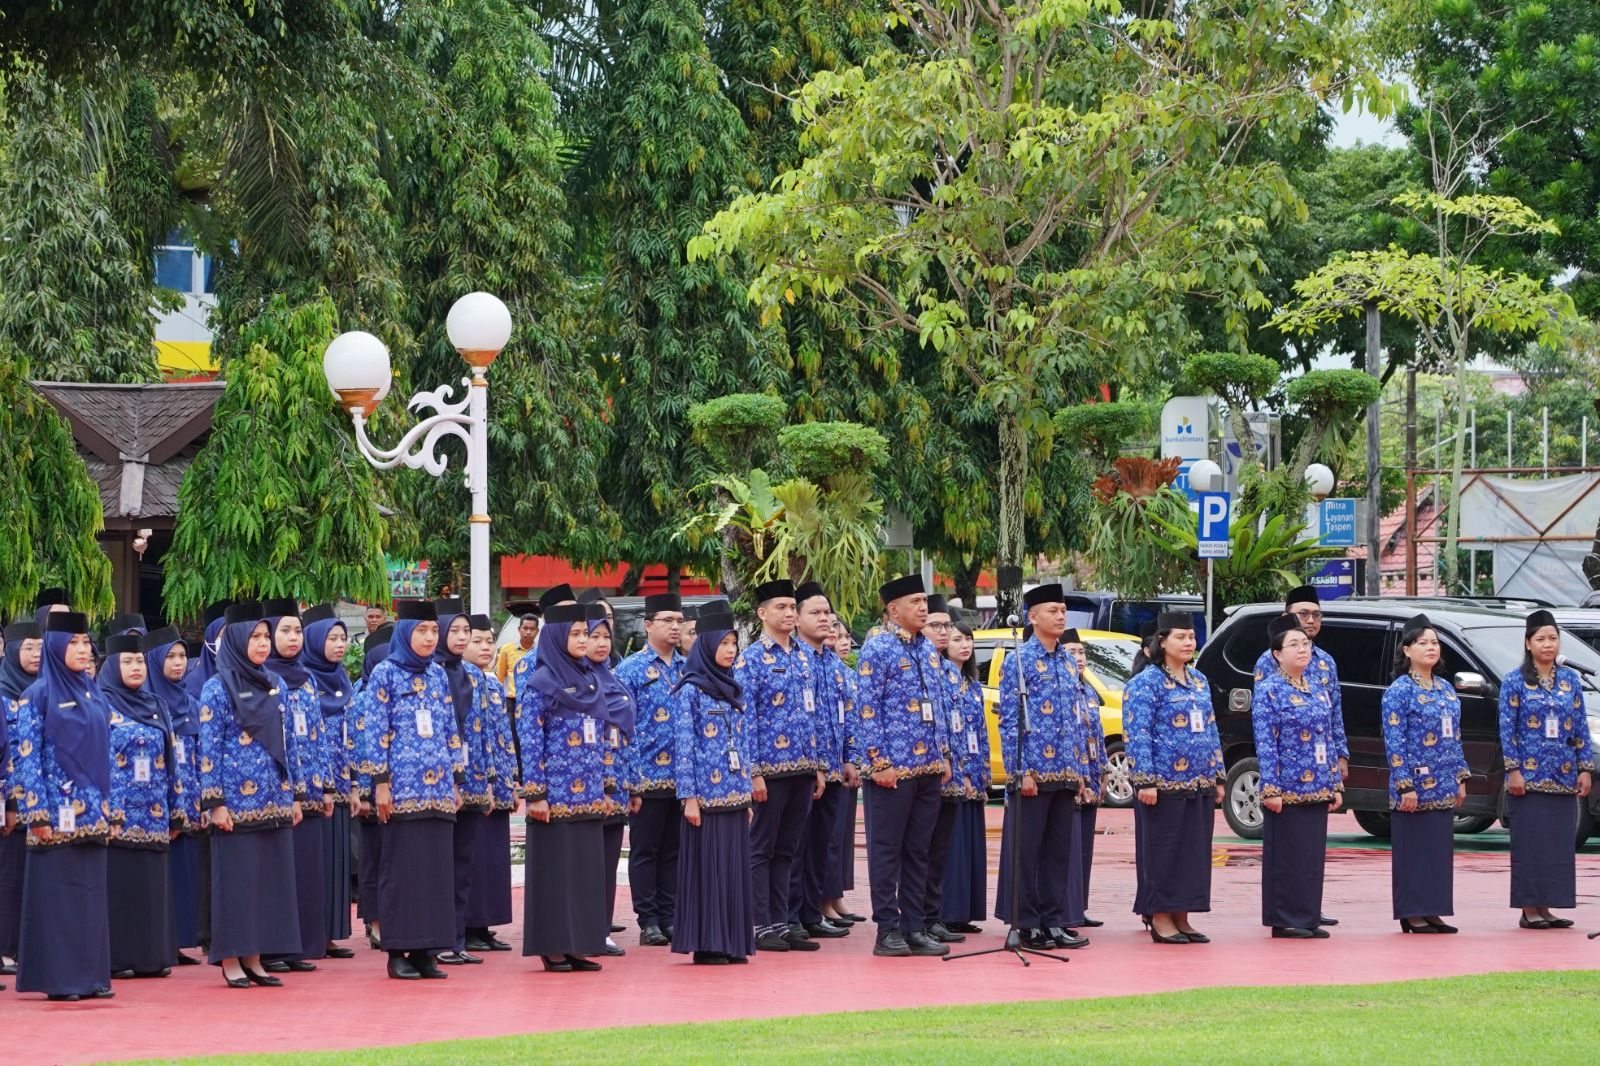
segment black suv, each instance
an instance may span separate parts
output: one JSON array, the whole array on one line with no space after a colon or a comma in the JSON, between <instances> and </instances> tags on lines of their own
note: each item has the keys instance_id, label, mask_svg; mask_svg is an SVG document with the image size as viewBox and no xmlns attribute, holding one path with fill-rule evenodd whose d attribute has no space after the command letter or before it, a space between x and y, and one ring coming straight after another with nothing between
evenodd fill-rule
<instances>
[{"instance_id":1,"label":"black suv","mask_svg":"<svg viewBox=\"0 0 1600 1066\"><path fill-rule=\"evenodd\" d=\"M1444 651L1437 674L1452 681L1461 696L1463 751L1472 774L1456 824L1458 832L1482 832L1503 816L1503 770L1498 728L1498 680L1521 665L1525 613L1516 610L1426 599L1358 598L1324 602L1323 625L1315 643L1333 656L1339 670L1345 729L1351 755L1344 805L1364 829L1380 837L1389 835L1388 773L1381 724L1381 699L1390 680L1402 624L1409 618L1424 611L1437 628ZM1209 680L1228 774L1224 812L1232 829L1242 837L1259 838L1262 821L1251 712L1254 664L1267 645L1266 624L1284 611L1280 603L1248 605L1235 609L1203 649L1196 664ZM1600 651L1569 635L1561 650L1573 663L1600 671ZM1600 736L1600 686L1588 677L1585 694L1591 735ZM1596 828L1593 806L1583 805L1577 837L1580 845Z\"/></svg>"}]
</instances>

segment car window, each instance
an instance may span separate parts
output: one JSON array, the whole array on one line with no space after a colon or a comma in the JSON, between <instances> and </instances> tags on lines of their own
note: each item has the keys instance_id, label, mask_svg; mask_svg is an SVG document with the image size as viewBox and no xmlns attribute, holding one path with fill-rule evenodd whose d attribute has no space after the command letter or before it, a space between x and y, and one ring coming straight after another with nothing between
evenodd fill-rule
<instances>
[{"instance_id":1,"label":"car window","mask_svg":"<svg viewBox=\"0 0 1600 1066\"><path fill-rule=\"evenodd\" d=\"M1267 647L1268 642L1266 632L1267 626L1272 616L1266 613L1258 613L1239 618L1230 625L1227 632L1227 642L1224 648L1224 659L1233 670L1248 677L1253 677L1256 662L1260 655Z\"/></svg>"},{"instance_id":2,"label":"car window","mask_svg":"<svg viewBox=\"0 0 1600 1066\"><path fill-rule=\"evenodd\" d=\"M975 641L973 656L977 667L978 676L986 682L990 675L990 667L997 650L998 644L994 639Z\"/></svg>"},{"instance_id":3,"label":"car window","mask_svg":"<svg viewBox=\"0 0 1600 1066\"><path fill-rule=\"evenodd\" d=\"M1565 632L1583 641L1591 647L1600 649L1600 628L1588 626L1574 626L1568 625L1562 627Z\"/></svg>"},{"instance_id":4,"label":"car window","mask_svg":"<svg viewBox=\"0 0 1600 1066\"><path fill-rule=\"evenodd\" d=\"M1333 656L1341 683L1349 683L1386 686L1390 679L1389 664L1385 657L1385 645L1388 629L1387 625L1359 625L1341 621L1326 620L1316 639L1317 647Z\"/></svg>"},{"instance_id":5,"label":"car window","mask_svg":"<svg viewBox=\"0 0 1600 1066\"><path fill-rule=\"evenodd\" d=\"M1096 605L1095 601L1086 597L1068 595L1065 599L1067 610L1068 628L1089 629L1098 628L1096 614Z\"/></svg>"},{"instance_id":6,"label":"car window","mask_svg":"<svg viewBox=\"0 0 1600 1066\"><path fill-rule=\"evenodd\" d=\"M1453 638L1441 634L1441 656L1439 665L1435 671L1436 675L1452 681L1459 672L1480 672L1481 668L1479 664L1467 656L1460 648ZM1498 678L1488 679L1497 682Z\"/></svg>"},{"instance_id":7,"label":"car window","mask_svg":"<svg viewBox=\"0 0 1600 1066\"><path fill-rule=\"evenodd\" d=\"M1090 640L1084 645L1089 668L1107 690L1118 693L1123 690L1129 678L1133 659L1139 649L1136 642L1124 640Z\"/></svg>"},{"instance_id":8,"label":"car window","mask_svg":"<svg viewBox=\"0 0 1600 1066\"><path fill-rule=\"evenodd\" d=\"M1143 627L1154 622L1160 609L1160 604L1150 601L1125 601L1119 600L1114 603L1111 610L1109 625L1110 630L1137 636L1142 632Z\"/></svg>"}]
</instances>

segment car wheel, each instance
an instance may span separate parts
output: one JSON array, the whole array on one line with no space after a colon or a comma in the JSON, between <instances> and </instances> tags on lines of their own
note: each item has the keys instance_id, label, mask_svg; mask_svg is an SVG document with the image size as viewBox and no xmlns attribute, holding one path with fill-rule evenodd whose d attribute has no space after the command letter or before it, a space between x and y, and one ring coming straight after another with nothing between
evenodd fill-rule
<instances>
[{"instance_id":1,"label":"car wheel","mask_svg":"<svg viewBox=\"0 0 1600 1066\"><path fill-rule=\"evenodd\" d=\"M1106 769L1103 784L1103 805L1114 808L1127 808L1132 806L1134 790L1131 784L1129 760L1122 743L1114 742L1107 745Z\"/></svg>"},{"instance_id":2,"label":"car wheel","mask_svg":"<svg viewBox=\"0 0 1600 1066\"><path fill-rule=\"evenodd\" d=\"M1482 833L1494 825L1496 820L1493 816L1458 816L1454 820L1454 833L1458 834L1467 835Z\"/></svg>"},{"instance_id":3,"label":"car wheel","mask_svg":"<svg viewBox=\"0 0 1600 1066\"><path fill-rule=\"evenodd\" d=\"M1352 811L1353 816L1359 826L1369 834L1382 839L1390 839L1392 831L1391 815L1387 812L1363 811Z\"/></svg>"},{"instance_id":4,"label":"car wheel","mask_svg":"<svg viewBox=\"0 0 1600 1066\"><path fill-rule=\"evenodd\" d=\"M1229 769L1226 779L1224 813L1229 826L1237 836L1247 839L1259 839L1262 834L1263 817L1260 799L1260 777L1257 759L1252 757L1240 760Z\"/></svg>"}]
</instances>

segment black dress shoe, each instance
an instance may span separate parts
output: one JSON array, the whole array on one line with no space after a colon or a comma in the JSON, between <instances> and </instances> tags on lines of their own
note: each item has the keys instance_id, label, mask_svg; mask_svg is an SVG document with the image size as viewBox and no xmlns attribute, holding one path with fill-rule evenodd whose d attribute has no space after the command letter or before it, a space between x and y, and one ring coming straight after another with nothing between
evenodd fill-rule
<instances>
[{"instance_id":1,"label":"black dress shoe","mask_svg":"<svg viewBox=\"0 0 1600 1066\"><path fill-rule=\"evenodd\" d=\"M973 923L967 922L960 922L956 923L948 923L947 928L954 932L973 935L981 934L983 932L982 928Z\"/></svg>"},{"instance_id":2,"label":"black dress shoe","mask_svg":"<svg viewBox=\"0 0 1600 1066\"><path fill-rule=\"evenodd\" d=\"M853 923L863 923L867 921L866 917L850 912L840 912L839 917Z\"/></svg>"},{"instance_id":3,"label":"black dress shoe","mask_svg":"<svg viewBox=\"0 0 1600 1066\"><path fill-rule=\"evenodd\" d=\"M802 935L798 935L791 929L783 935L782 939L788 944L791 951L816 951L820 950L821 945Z\"/></svg>"},{"instance_id":4,"label":"black dress shoe","mask_svg":"<svg viewBox=\"0 0 1600 1066\"><path fill-rule=\"evenodd\" d=\"M1459 932L1458 928L1443 922L1434 917L1430 917L1425 920L1434 928L1436 933L1445 934L1455 934Z\"/></svg>"},{"instance_id":5,"label":"black dress shoe","mask_svg":"<svg viewBox=\"0 0 1600 1066\"><path fill-rule=\"evenodd\" d=\"M805 932L811 936L824 939L841 938L849 935L849 928L835 925L825 920L817 923L810 923L805 925Z\"/></svg>"},{"instance_id":6,"label":"black dress shoe","mask_svg":"<svg viewBox=\"0 0 1600 1066\"><path fill-rule=\"evenodd\" d=\"M1312 930L1294 927L1274 927L1271 934L1272 938L1283 939L1310 939L1315 937Z\"/></svg>"},{"instance_id":7,"label":"black dress shoe","mask_svg":"<svg viewBox=\"0 0 1600 1066\"><path fill-rule=\"evenodd\" d=\"M299 973L312 972L318 969L315 963L297 959L290 960L284 960L282 964L288 972L294 972Z\"/></svg>"},{"instance_id":8,"label":"black dress shoe","mask_svg":"<svg viewBox=\"0 0 1600 1066\"><path fill-rule=\"evenodd\" d=\"M640 936L640 945L645 946L670 946L670 940L660 928L652 925L642 928Z\"/></svg>"},{"instance_id":9,"label":"black dress shoe","mask_svg":"<svg viewBox=\"0 0 1600 1066\"><path fill-rule=\"evenodd\" d=\"M1189 942L1202 944L1210 942L1210 938L1198 931L1186 931L1180 930Z\"/></svg>"},{"instance_id":10,"label":"black dress shoe","mask_svg":"<svg viewBox=\"0 0 1600 1066\"><path fill-rule=\"evenodd\" d=\"M193 966L200 965L202 960L196 959L179 951L177 961L178 966ZM0 974L6 973L5 969L0 969Z\"/></svg>"},{"instance_id":11,"label":"black dress shoe","mask_svg":"<svg viewBox=\"0 0 1600 1066\"><path fill-rule=\"evenodd\" d=\"M914 931L905 935L905 940L912 956L939 957L949 954L949 947L922 931Z\"/></svg>"},{"instance_id":12,"label":"black dress shoe","mask_svg":"<svg viewBox=\"0 0 1600 1066\"><path fill-rule=\"evenodd\" d=\"M571 972L573 968L570 963L567 962L564 956L555 961L543 956L541 959L545 972L553 972L564 973Z\"/></svg>"},{"instance_id":13,"label":"black dress shoe","mask_svg":"<svg viewBox=\"0 0 1600 1066\"><path fill-rule=\"evenodd\" d=\"M171 972L171 968L166 967L153 971L134 971L134 977L143 979L160 978L164 978L170 976Z\"/></svg>"},{"instance_id":14,"label":"black dress shoe","mask_svg":"<svg viewBox=\"0 0 1600 1066\"><path fill-rule=\"evenodd\" d=\"M472 952L488 952L494 950L493 946L489 941L477 936L467 936L464 941L464 950Z\"/></svg>"},{"instance_id":15,"label":"black dress shoe","mask_svg":"<svg viewBox=\"0 0 1600 1066\"><path fill-rule=\"evenodd\" d=\"M1412 925L1408 919L1403 918L1398 920L1403 933L1432 934L1438 933L1440 931L1430 923L1425 922L1420 925Z\"/></svg>"},{"instance_id":16,"label":"black dress shoe","mask_svg":"<svg viewBox=\"0 0 1600 1066\"><path fill-rule=\"evenodd\" d=\"M1085 937L1077 935L1074 931L1058 927L1053 927L1046 931L1057 947L1065 949L1075 949L1088 946L1089 940Z\"/></svg>"},{"instance_id":17,"label":"black dress shoe","mask_svg":"<svg viewBox=\"0 0 1600 1066\"><path fill-rule=\"evenodd\" d=\"M484 962L482 958L464 951L457 952L453 951L441 953L435 956L437 962L444 965L457 965L480 964Z\"/></svg>"},{"instance_id":18,"label":"black dress shoe","mask_svg":"<svg viewBox=\"0 0 1600 1066\"><path fill-rule=\"evenodd\" d=\"M245 989L249 988L251 983L247 976L241 976L237 978L228 978L225 975L225 985L231 989Z\"/></svg>"},{"instance_id":19,"label":"black dress shoe","mask_svg":"<svg viewBox=\"0 0 1600 1066\"><path fill-rule=\"evenodd\" d=\"M421 975L408 959L401 955L390 955L387 966L387 973L390 978L402 980L420 980Z\"/></svg>"},{"instance_id":20,"label":"black dress shoe","mask_svg":"<svg viewBox=\"0 0 1600 1066\"><path fill-rule=\"evenodd\" d=\"M596 972L602 969L601 964L593 961L569 954L564 957L574 972Z\"/></svg>"},{"instance_id":21,"label":"black dress shoe","mask_svg":"<svg viewBox=\"0 0 1600 1066\"><path fill-rule=\"evenodd\" d=\"M1550 928L1561 929L1572 928L1575 924L1573 920L1564 918L1552 918L1548 920Z\"/></svg>"},{"instance_id":22,"label":"black dress shoe","mask_svg":"<svg viewBox=\"0 0 1600 1066\"><path fill-rule=\"evenodd\" d=\"M700 965L729 965L729 958L726 954L711 952L697 952L692 952L692 963Z\"/></svg>"},{"instance_id":23,"label":"black dress shoe","mask_svg":"<svg viewBox=\"0 0 1600 1066\"><path fill-rule=\"evenodd\" d=\"M345 947L334 945L330 945L325 949L325 953L328 958L339 959L353 959L355 954L353 950Z\"/></svg>"},{"instance_id":24,"label":"black dress shoe","mask_svg":"<svg viewBox=\"0 0 1600 1066\"><path fill-rule=\"evenodd\" d=\"M1078 924L1084 927L1095 928L1103 927L1104 923L1102 920L1093 919L1086 916Z\"/></svg>"},{"instance_id":25,"label":"black dress shoe","mask_svg":"<svg viewBox=\"0 0 1600 1066\"><path fill-rule=\"evenodd\" d=\"M499 952L508 952L512 950L512 945L504 940L492 934L486 939L489 946L489 950Z\"/></svg>"},{"instance_id":26,"label":"black dress shoe","mask_svg":"<svg viewBox=\"0 0 1600 1066\"><path fill-rule=\"evenodd\" d=\"M109 999L115 997L115 992L108 987L104 986L100 986L95 988L93 992L90 993L88 998L95 999Z\"/></svg>"},{"instance_id":27,"label":"black dress shoe","mask_svg":"<svg viewBox=\"0 0 1600 1066\"><path fill-rule=\"evenodd\" d=\"M49 994L46 999L51 1002L80 1002L81 996L77 994Z\"/></svg>"},{"instance_id":28,"label":"black dress shoe","mask_svg":"<svg viewBox=\"0 0 1600 1066\"><path fill-rule=\"evenodd\" d=\"M130 969L120 969L112 972L111 977L114 980L128 980L133 979L136 975L134 970Z\"/></svg>"},{"instance_id":29,"label":"black dress shoe","mask_svg":"<svg viewBox=\"0 0 1600 1066\"><path fill-rule=\"evenodd\" d=\"M11 976L17 974L17 968L15 963L4 964L0 962L0 976ZM191 964L195 964L191 959Z\"/></svg>"},{"instance_id":30,"label":"black dress shoe","mask_svg":"<svg viewBox=\"0 0 1600 1066\"><path fill-rule=\"evenodd\" d=\"M1523 929L1549 929L1553 927L1549 920L1541 918L1535 918L1531 919L1524 914L1519 919L1519 926Z\"/></svg>"},{"instance_id":31,"label":"black dress shoe","mask_svg":"<svg viewBox=\"0 0 1600 1066\"><path fill-rule=\"evenodd\" d=\"M909 957L912 953L905 937L897 931L891 930L879 934L874 944L873 955L881 957Z\"/></svg>"},{"instance_id":32,"label":"black dress shoe","mask_svg":"<svg viewBox=\"0 0 1600 1066\"><path fill-rule=\"evenodd\" d=\"M809 934L807 933L804 925L797 923L793 923L785 925L783 935L788 939L809 939Z\"/></svg>"},{"instance_id":33,"label":"black dress shoe","mask_svg":"<svg viewBox=\"0 0 1600 1066\"><path fill-rule=\"evenodd\" d=\"M257 973L245 967L244 972L247 978L252 983L264 987L283 987L283 982L278 977L263 973Z\"/></svg>"},{"instance_id":34,"label":"black dress shoe","mask_svg":"<svg viewBox=\"0 0 1600 1066\"><path fill-rule=\"evenodd\" d=\"M618 957L627 955L625 949L613 942L607 942L602 954L609 957Z\"/></svg>"},{"instance_id":35,"label":"black dress shoe","mask_svg":"<svg viewBox=\"0 0 1600 1066\"><path fill-rule=\"evenodd\" d=\"M1327 930L1320 928L1311 929L1312 937L1316 939L1328 939L1332 936Z\"/></svg>"},{"instance_id":36,"label":"black dress shoe","mask_svg":"<svg viewBox=\"0 0 1600 1066\"><path fill-rule=\"evenodd\" d=\"M769 933L756 937L756 949L764 951L785 952L791 950L791 944L785 937L776 933Z\"/></svg>"},{"instance_id":37,"label":"black dress shoe","mask_svg":"<svg viewBox=\"0 0 1600 1066\"><path fill-rule=\"evenodd\" d=\"M608 933L613 934L624 931L625 927L622 923L613 923L609 925Z\"/></svg>"},{"instance_id":38,"label":"black dress shoe","mask_svg":"<svg viewBox=\"0 0 1600 1066\"><path fill-rule=\"evenodd\" d=\"M425 979L447 979L448 975L438 967L436 959L431 953L424 951L413 951L406 956L420 976Z\"/></svg>"},{"instance_id":39,"label":"black dress shoe","mask_svg":"<svg viewBox=\"0 0 1600 1066\"><path fill-rule=\"evenodd\" d=\"M1020 945L1033 950L1053 950L1056 946L1053 938L1040 929L1025 929L1020 932Z\"/></svg>"},{"instance_id":40,"label":"black dress shoe","mask_svg":"<svg viewBox=\"0 0 1600 1066\"><path fill-rule=\"evenodd\" d=\"M1318 924L1322 926L1336 926L1340 923L1338 919L1323 914L1318 917Z\"/></svg>"},{"instance_id":41,"label":"black dress shoe","mask_svg":"<svg viewBox=\"0 0 1600 1066\"><path fill-rule=\"evenodd\" d=\"M290 972L290 964L285 960L275 960L263 962L262 968L265 972L273 974L281 974Z\"/></svg>"},{"instance_id":42,"label":"black dress shoe","mask_svg":"<svg viewBox=\"0 0 1600 1066\"><path fill-rule=\"evenodd\" d=\"M966 938L963 934L954 931L941 922L934 922L927 927L926 931L929 936L940 943L957 943L964 942Z\"/></svg>"}]
</instances>

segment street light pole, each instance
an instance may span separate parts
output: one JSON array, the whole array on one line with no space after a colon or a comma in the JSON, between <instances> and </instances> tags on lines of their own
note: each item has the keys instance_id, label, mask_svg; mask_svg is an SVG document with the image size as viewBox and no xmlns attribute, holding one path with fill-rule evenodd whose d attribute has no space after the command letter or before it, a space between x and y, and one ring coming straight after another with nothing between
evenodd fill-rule
<instances>
[{"instance_id":1,"label":"street light pole","mask_svg":"<svg viewBox=\"0 0 1600 1066\"><path fill-rule=\"evenodd\" d=\"M324 368L331 389L352 417L359 452L377 469L391 469L400 465L442 476L449 459L437 450L439 444L453 435L467 446L466 483L472 498L469 525L470 607L472 613L489 614L490 526L488 499L487 407L487 370L507 342L511 329L510 313L502 302L490 294L478 292L465 295L451 307L446 325L451 342L469 366L471 376L461 379L467 397L452 403L454 390L448 385L415 394L407 404L409 411L431 410L435 413L411 427L395 447L386 449L374 444L366 433L367 418L388 392L391 379L388 351L378 338L358 330L336 336L325 351Z\"/></svg>"}]
</instances>

